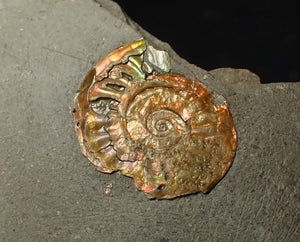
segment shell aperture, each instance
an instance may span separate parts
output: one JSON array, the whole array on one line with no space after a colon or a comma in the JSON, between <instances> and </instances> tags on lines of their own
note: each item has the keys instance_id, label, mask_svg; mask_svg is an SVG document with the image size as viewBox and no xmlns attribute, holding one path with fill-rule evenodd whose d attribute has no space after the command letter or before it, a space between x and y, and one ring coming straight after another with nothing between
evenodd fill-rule
<instances>
[{"instance_id":1,"label":"shell aperture","mask_svg":"<svg viewBox=\"0 0 300 242\"><path fill-rule=\"evenodd\" d=\"M191 80L181 75L169 73L170 66L168 54L164 51L159 51L148 45L145 40L141 39L117 49L100 61L95 66L86 77L75 97L75 103L74 124L82 152L101 172L108 173L119 171L124 175L134 178L136 187L141 190L150 198L169 199L193 193L201 192L206 193L210 191L226 173L230 167L235 154L237 137L233 121L226 102L216 103L220 96L209 92L204 84L197 80Z\"/></svg>"}]
</instances>

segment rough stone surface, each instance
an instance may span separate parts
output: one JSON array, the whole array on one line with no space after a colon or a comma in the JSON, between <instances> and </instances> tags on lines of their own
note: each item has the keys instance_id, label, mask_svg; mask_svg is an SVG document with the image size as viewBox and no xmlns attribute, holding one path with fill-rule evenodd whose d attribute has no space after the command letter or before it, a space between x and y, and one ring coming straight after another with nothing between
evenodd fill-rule
<instances>
[{"instance_id":1,"label":"rough stone surface","mask_svg":"<svg viewBox=\"0 0 300 242\"><path fill-rule=\"evenodd\" d=\"M217 69L209 73L183 60L168 46L141 29L123 14L118 6L111 1L49 0L44 1L0 0L0 99L1 105L0 114L0 237L2 241L138 241L147 240L214 241L218 240L251 241L273 240L280 241L299 241L299 213L300 92L300 83L284 83L261 85L255 75L242 71ZM238 149L233 165L223 180L208 194L198 194L167 201L149 200L134 188L133 180L122 176L117 173L111 175L99 173L81 154L72 123L73 97L85 75L95 62L112 50L142 36L146 37L155 46L170 51L173 70L192 78L215 75L207 84L227 98L235 121L238 135Z\"/></svg>"}]
</instances>

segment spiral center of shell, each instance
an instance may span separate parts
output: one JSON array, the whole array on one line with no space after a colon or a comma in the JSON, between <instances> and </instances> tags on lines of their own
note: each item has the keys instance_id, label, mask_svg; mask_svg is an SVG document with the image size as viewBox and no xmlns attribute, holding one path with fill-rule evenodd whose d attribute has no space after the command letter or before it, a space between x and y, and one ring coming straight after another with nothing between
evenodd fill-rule
<instances>
[{"instance_id":1,"label":"spiral center of shell","mask_svg":"<svg viewBox=\"0 0 300 242\"><path fill-rule=\"evenodd\" d=\"M150 132L154 135L160 137L164 137L170 135L175 134L175 132L179 132L181 133L186 131L186 125L185 123L179 115L172 111L166 110L159 110L150 114L147 119L147 127Z\"/></svg>"},{"instance_id":2,"label":"spiral center of shell","mask_svg":"<svg viewBox=\"0 0 300 242\"><path fill-rule=\"evenodd\" d=\"M172 123L167 120L159 120L155 123L155 127L157 131L158 131L160 135L164 135L166 132L167 131L173 128L173 127Z\"/></svg>"}]
</instances>

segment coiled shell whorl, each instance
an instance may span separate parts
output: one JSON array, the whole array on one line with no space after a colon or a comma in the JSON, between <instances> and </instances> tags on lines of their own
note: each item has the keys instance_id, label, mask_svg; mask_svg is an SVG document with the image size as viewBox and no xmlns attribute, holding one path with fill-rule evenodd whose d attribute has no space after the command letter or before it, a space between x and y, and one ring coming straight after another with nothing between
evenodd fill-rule
<instances>
[{"instance_id":1,"label":"coiled shell whorl","mask_svg":"<svg viewBox=\"0 0 300 242\"><path fill-rule=\"evenodd\" d=\"M126 176L133 177L137 188L145 192L149 198L168 199L192 193L210 191L225 174L230 167L235 154L237 138L232 118L225 100L220 104L216 104L216 97L209 92L204 84L196 80L191 80L181 75L169 73L170 66L167 52L159 51L146 44L145 40L141 39L116 50L103 59L92 69L85 79L75 97L75 111L74 115L75 127L80 144L82 152L101 172L109 173L120 170Z\"/></svg>"}]
</instances>

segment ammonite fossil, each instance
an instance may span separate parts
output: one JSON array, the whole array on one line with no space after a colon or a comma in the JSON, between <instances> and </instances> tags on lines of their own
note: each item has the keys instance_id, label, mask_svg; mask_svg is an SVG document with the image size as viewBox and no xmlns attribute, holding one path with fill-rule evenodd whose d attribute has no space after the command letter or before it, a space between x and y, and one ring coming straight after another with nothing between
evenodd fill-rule
<instances>
[{"instance_id":1,"label":"ammonite fossil","mask_svg":"<svg viewBox=\"0 0 300 242\"><path fill-rule=\"evenodd\" d=\"M192 193L200 192L208 193L225 174L231 165L236 149L236 133L233 121L226 102L220 95L212 94L202 82L195 80L191 80L181 75L170 73L169 58L167 52L157 50L141 39L115 50L99 62L95 66L86 77L75 97L75 127L83 154L101 171L105 173L111 173L115 171L121 171L123 175L133 177L137 188L143 191L149 198L168 199Z\"/></svg>"}]
</instances>

